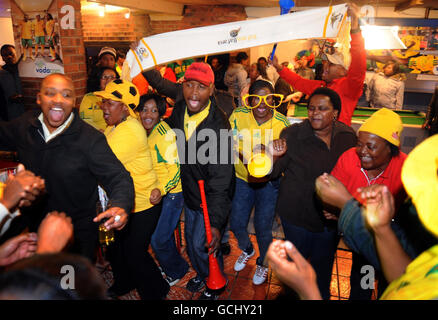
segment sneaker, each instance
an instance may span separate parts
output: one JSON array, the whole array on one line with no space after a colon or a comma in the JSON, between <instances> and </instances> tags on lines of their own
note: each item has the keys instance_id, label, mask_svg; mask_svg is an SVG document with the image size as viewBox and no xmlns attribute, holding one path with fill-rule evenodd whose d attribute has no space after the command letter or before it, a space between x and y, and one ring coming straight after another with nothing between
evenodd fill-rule
<instances>
[{"instance_id":1,"label":"sneaker","mask_svg":"<svg viewBox=\"0 0 438 320\"><path fill-rule=\"evenodd\" d=\"M265 282L268 272L268 268L263 266L258 265L257 264L255 273L253 277L253 282L255 285L259 285Z\"/></svg>"},{"instance_id":2,"label":"sneaker","mask_svg":"<svg viewBox=\"0 0 438 320\"><path fill-rule=\"evenodd\" d=\"M234 270L236 271L240 271L244 269L248 261L255 253L254 248L250 254L249 254L244 251L242 253L237 260L234 266Z\"/></svg>"},{"instance_id":3,"label":"sneaker","mask_svg":"<svg viewBox=\"0 0 438 320\"><path fill-rule=\"evenodd\" d=\"M186 286L186 289L191 292L198 292L203 288L205 284L204 281L197 276L189 280Z\"/></svg>"},{"instance_id":4,"label":"sneaker","mask_svg":"<svg viewBox=\"0 0 438 320\"><path fill-rule=\"evenodd\" d=\"M218 300L219 296L219 295L215 293L210 291L211 290L205 289L207 290L204 290L200 297L199 296L198 300Z\"/></svg>"},{"instance_id":5,"label":"sneaker","mask_svg":"<svg viewBox=\"0 0 438 320\"><path fill-rule=\"evenodd\" d=\"M165 279L168 282L169 286L173 286L174 285L180 281L180 278L173 278L167 275Z\"/></svg>"},{"instance_id":6,"label":"sneaker","mask_svg":"<svg viewBox=\"0 0 438 320\"><path fill-rule=\"evenodd\" d=\"M230 254L231 248L230 249L230 245L227 241L226 243L221 243L220 247L222 255L226 255Z\"/></svg>"}]
</instances>

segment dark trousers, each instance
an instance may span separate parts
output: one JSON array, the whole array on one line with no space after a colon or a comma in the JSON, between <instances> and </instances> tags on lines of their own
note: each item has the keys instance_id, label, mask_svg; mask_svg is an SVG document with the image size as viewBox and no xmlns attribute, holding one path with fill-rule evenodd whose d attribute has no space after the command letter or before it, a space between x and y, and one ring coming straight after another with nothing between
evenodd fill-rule
<instances>
[{"instance_id":1,"label":"dark trousers","mask_svg":"<svg viewBox=\"0 0 438 320\"><path fill-rule=\"evenodd\" d=\"M203 212L200 210L192 210L185 205L184 210L185 224L184 233L187 246L187 252L193 268L197 273L198 277L204 280L208 278L209 272L209 256L205 247L206 241L206 233ZM223 259L220 249L217 258L220 270L223 272Z\"/></svg>"},{"instance_id":2,"label":"dark trousers","mask_svg":"<svg viewBox=\"0 0 438 320\"><path fill-rule=\"evenodd\" d=\"M120 231L115 232L116 241L108 247L108 260L110 261L115 281L114 288L117 293L126 293L135 288L143 300L155 300L164 299L169 290L169 285L163 278L155 262L148 251L151 238L157 224L163 205L159 204L147 210L130 214L128 224Z\"/></svg>"},{"instance_id":3,"label":"dark trousers","mask_svg":"<svg viewBox=\"0 0 438 320\"><path fill-rule=\"evenodd\" d=\"M322 298L326 300L330 299L330 287L334 258L334 256L337 249L338 240L337 232L334 230L328 230L327 228L322 232L311 232L303 228L294 225L287 222L283 219L281 219L284 233L285 235L285 239L291 241L305 259L309 260L317 275L317 282Z\"/></svg>"}]
</instances>

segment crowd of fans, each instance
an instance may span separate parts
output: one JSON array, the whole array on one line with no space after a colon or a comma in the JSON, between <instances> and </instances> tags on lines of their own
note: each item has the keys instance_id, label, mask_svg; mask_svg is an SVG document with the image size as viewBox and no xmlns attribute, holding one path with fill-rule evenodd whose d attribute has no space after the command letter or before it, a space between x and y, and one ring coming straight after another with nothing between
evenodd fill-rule
<instances>
[{"instance_id":1,"label":"crowd of fans","mask_svg":"<svg viewBox=\"0 0 438 320\"><path fill-rule=\"evenodd\" d=\"M248 236L248 222L254 208L254 224L259 254L253 280L254 286L266 282L269 267L302 299L329 299L333 262L340 236L353 252L350 299L370 299L370 291L360 286L361 266L370 265L377 270L380 298L436 299L438 295L436 270L438 225L436 199L438 187L437 135L432 136L407 155L400 151L402 124L400 116L391 110L402 107L400 99L403 83L395 63L387 63L382 72L366 78L366 56L355 4L347 10L351 20L351 64L347 67L340 52L323 55L321 78L314 73L315 56L307 50L300 51L292 63L261 57L249 67L249 55L241 51L228 67L216 56L209 63L187 59L142 72L141 84L132 81L124 71L123 54L108 46L101 49L96 64L89 71L86 93L77 110L74 82L63 74L53 74L43 78L36 102L40 109L15 116L10 109L17 100L6 94L6 115L0 125L0 150L16 151L20 165L2 184L0 199L0 265L6 268L0 275L0 299L115 299L135 289L144 300L165 299L169 289L183 278L191 266L197 273L185 286L191 292L202 292L200 299L215 300L220 293L208 287L209 256L214 255L223 274L223 255L229 253L229 231L236 236L240 253L233 270L242 271L256 251ZM114 283L108 290L94 267L99 252L98 229L101 224L116 235L105 251L114 276ZM380 108L356 132L350 127L352 114L364 90L371 105ZM291 126L287 117L289 103L307 103L308 118ZM175 244L174 232L183 211L184 215L184 235L189 261L182 257ZM1 48L5 72L13 75L17 60L13 45ZM198 180L204 180L212 240L208 242ZM76 273L74 289L64 288L60 271L64 265L72 265ZM285 240L272 240L272 225L276 214L280 218ZM251 159L257 155L266 159L267 173L257 176ZM102 200L100 189L112 205L103 212L96 212L96 204ZM156 258L150 255L149 244Z\"/></svg>"}]
</instances>

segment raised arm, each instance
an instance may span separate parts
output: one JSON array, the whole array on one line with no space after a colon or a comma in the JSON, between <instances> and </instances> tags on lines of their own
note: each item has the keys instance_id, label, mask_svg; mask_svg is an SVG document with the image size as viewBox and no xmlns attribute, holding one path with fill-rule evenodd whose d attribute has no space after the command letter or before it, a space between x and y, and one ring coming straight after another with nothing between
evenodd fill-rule
<instances>
[{"instance_id":1,"label":"raised arm","mask_svg":"<svg viewBox=\"0 0 438 320\"><path fill-rule=\"evenodd\" d=\"M400 242L391 227L391 220L394 216L394 199L387 187L383 185L373 185L362 190L361 195L366 201L365 217L368 225L370 226L374 233L375 242L377 251L384 275L387 281L390 282L397 279L405 272L406 267L413 261L404 250Z\"/></svg>"},{"instance_id":2,"label":"raised arm","mask_svg":"<svg viewBox=\"0 0 438 320\"><path fill-rule=\"evenodd\" d=\"M278 63L278 59L275 55L271 61L273 65L276 69L281 78L285 80L293 87L294 91L299 91L307 95L311 94L314 90L322 86L325 86L325 82L320 80L313 80L305 79L289 69Z\"/></svg>"},{"instance_id":3,"label":"raised arm","mask_svg":"<svg viewBox=\"0 0 438 320\"><path fill-rule=\"evenodd\" d=\"M364 39L363 39L359 25L359 12L358 7L354 4L349 4L348 14L351 18L351 40L350 45L351 63L347 75L347 81L345 82L348 87L348 90L346 90L347 95L350 94L353 99L359 98L360 94L362 90L366 72L366 53L364 45Z\"/></svg>"},{"instance_id":4,"label":"raised arm","mask_svg":"<svg viewBox=\"0 0 438 320\"><path fill-rule=\"evenodd\" d=\"M153 69L142 73L143 75L151 86L158 91L158 93L166 96L172 99L176 100L179 95L182 95L182 85L178 83L175 83L162 77L160 71Z\"/></svg>"}]
</instances>

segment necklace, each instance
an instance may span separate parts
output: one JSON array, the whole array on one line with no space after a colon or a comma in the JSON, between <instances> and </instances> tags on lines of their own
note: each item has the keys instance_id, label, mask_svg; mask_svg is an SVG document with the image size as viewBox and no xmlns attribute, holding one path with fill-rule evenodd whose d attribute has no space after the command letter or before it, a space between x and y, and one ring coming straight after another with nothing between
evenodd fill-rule
<instances>
[{"instance_id":1,"label":"necklace","mask_svg":"<svg viewBox=\"0 0 438 320\"><path fill-rule=\"evenodd\" d=\"M377 176L371 179L370 180L366 172L362 167L361 170L361 171L364 175L367 180L368 186L373 185L371 184L375 184L376 180L383 174L386 168L381 171Z\"/></svg>"}]
</instances>

